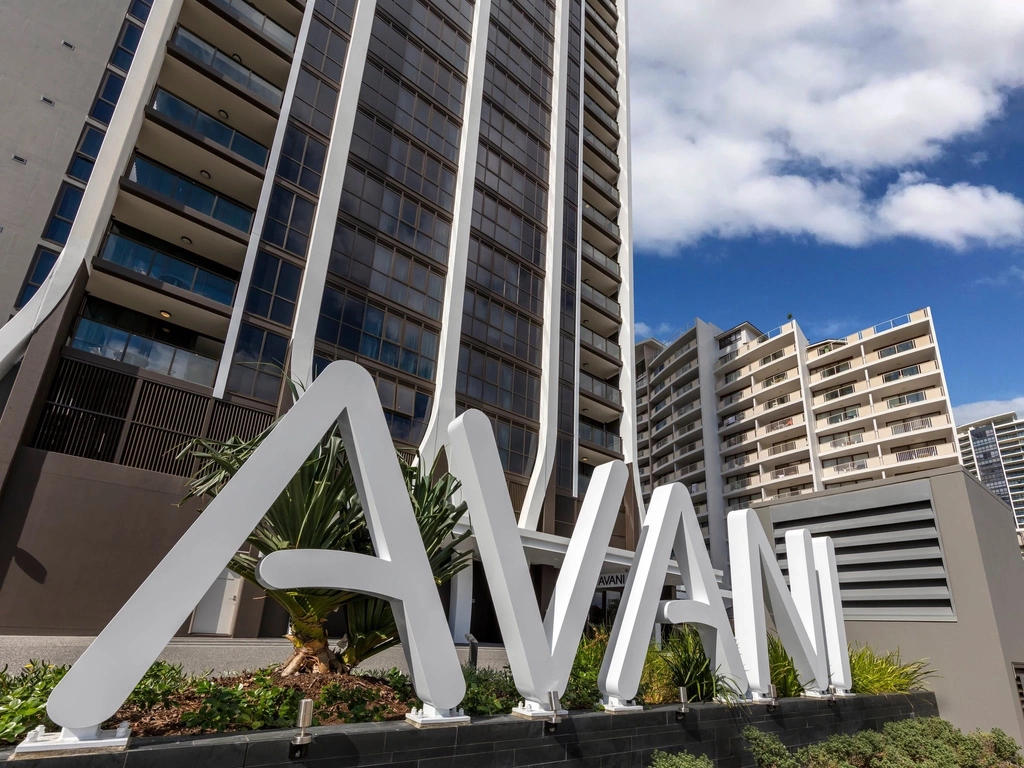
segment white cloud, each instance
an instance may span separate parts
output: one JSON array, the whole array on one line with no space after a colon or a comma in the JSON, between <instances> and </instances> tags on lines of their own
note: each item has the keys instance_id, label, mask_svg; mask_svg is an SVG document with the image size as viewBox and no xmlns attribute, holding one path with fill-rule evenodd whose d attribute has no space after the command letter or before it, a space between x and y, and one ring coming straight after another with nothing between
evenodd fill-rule
<instances>
[{"instance_id":1,"label":"white cloud","mask_svg":"<svg viewBox=\"0 0 1024 768\"><path fill-rule=\"evenodd\" d=\"M974 281L974 285L998 287L1024 287L1024 268L1017 266L1012 266L1003 273L993 276L982 277Z\"/></svg>"},{"instance_id":2,"label":"white cloud","mask_svg":"<svg viewBox=\"0 0 1024 768\"><path fill-rule=\"evenodd\" d=\"M879 172L902 172L941 156L950 141L976 131L1001 113L1007 89L1024 85L1024 3L1019 0L773 0L633 0L631 6L633 186L635 227L641 244L667 251L709 235L730 237L765 233L812 237L824 242L852 245L895 236L921 238L956 248L978 241L994 245L1024 241L1024 204L1005 192L966 184L942 185L904 176L880 196L868 197Z\"/></svg>"},{"instance_id":3,"label":"white cloud","mask_svg":"<svg viewBox=\"0 0 1024 768\"><path fill-rule=\"evenodd\" d=\"M953 409L955 421L959 425L966 424L978 420L991 417L1009 412L1015 412L1020 416L1024 417L1024 396L1006 400L981 401L957 406Z\"/></svg>"},{"instance_id":4,"label":"white cloud","mask_svg":"<svg viewBox=\"0 0 1024 768\"><path fill-rule=\"evenodd\" d=\"M643 322L636 322L634 325L634 333L637 340L644 340L652 338L665 339L673 335L676 330L676 327L666 322L653 326Z\"/></svg>"}]
</instances>

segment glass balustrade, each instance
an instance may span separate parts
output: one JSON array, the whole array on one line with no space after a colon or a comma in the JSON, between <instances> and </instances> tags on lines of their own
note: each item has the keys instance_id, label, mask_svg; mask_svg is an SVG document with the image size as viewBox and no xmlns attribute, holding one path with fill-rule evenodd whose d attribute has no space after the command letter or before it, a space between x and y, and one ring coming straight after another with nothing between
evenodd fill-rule
<instances>
[{"instance_id":1,"label":"glass balustrade","mask_svg":"<svg viewBox=\"0 0 1024 768\"><path fill-rule=\"evenodd\" d=\"M620 275L620 268L617 262L611 259L595 248L592 244L585 240L581 240L581 252L584 257L598 264L608 271L616 275Z\"/></svg>"},{"instance_id":2,"label":"glass balustrade","mask_svg":"<svg viewBox=\"0 0 1024 768\"><path fill-rule=\"evenodd\" d=\"M579 432L580 440L603 447L621 454L621 439L618 435L603 429L581 422L579 425Z\"/></svg>"},{"instance_id":3,"label":"glass balustrade","mask_svg":"<svg viewBox=\"0 0 1024 768\"><path fill-rule=\"evenodd\" d=\"M585 299L607 311L617 317L620 315L620 308L618 302L606 296L590 286L586 284L580 284L581 296Z\"/></svg>"},{"instance_id":4,"label":"glass balustrade","mask_svg":"<svg viewBox=\"0 0 1024 768\"><path fill-rule=\"evenodd\" d=\"M218 7L247 26L277 43L290 52L295 50L296 37L245 0L208 0L214 5Z\"/></svg>"},{"instance_id":5,"label":"glass balustrade","mask_svg":"<svg viewBox=\"0 0 1024 768\"><path fill-rule=\"evenodd\" d=\"M158 87L152 105L153 110L182 125L262 167L266 166L269 153L267 148L237 131L226 124L178 97Z\"/></svg>"},{"instance_id":6,"label":"glass balustrade","mask_svg":"<svg viewBox=\"0 0 1024 768\"><path fill-rule=\"evenodd\" d=\"M282 91L229 56L186 29L178 27L171 42L190 56L209 66L228 79L275 107L280 107L282 100Z\"/></svg>"},{"instance_id":7,"label":"glass balustrade","mask_svg":"<svg viewBox=\"0 0 1024 768\"><path fill-rule=\"evenodd\" d=\"M617 360L621 360L621 349L618 344L602 337L598 335L586 328L580 328L580 337L581 341L595 348L613 358Z\"/></svg>"},{"instance_id":8,"label":"glass balustrade","mask_svg":"<svg viewBox=\"0 0 1024 768\"><path fill-rule=\"evenodd\" d=\"M131 333L125 330L84 318L80 319L71 343L72 348L182 380L212 388L216 375L218 362L194 352Z\"/></svg>"},{"instance_id":9,"label":"glass balustrade","mask_svg":"<svg viewBox=\"0 0 1024 768\"><path fill-rule=\"evenodd\" d=\"M227 226L247 234L250 232L254 215L251 210L229 200L201 185L145 158L137 155L133 159L128 171L128 179L157 194L214 219Z\"/></svg>"},{"instance_id":10,"label":"glass balustrade","mask_svg":"<svg viewBox=\"0 0 1024 768\"><path fill-rule=\"evenodd\" d=\"M118 234L112 234L108 237L101 259L228 306L232 306L237 283L225 277L215 274Z\"/></svg>"}]
</instances>

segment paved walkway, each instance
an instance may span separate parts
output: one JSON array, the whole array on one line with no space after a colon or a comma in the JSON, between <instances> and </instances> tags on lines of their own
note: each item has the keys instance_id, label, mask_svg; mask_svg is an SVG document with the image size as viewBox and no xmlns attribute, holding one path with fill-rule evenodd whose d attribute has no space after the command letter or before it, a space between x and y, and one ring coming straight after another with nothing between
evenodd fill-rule
<instances>
[{"instance_id":1,"label":"paved walkway","mask_svg":"<svg viewBox=\"0 0 1024 768\"><path fill-rule=\"evenodd\" d=\"M200 674L212 671L214 675L255 669L284 661L290 653L291 644L282 638L234 639L189 637L172 639L159 658L175 664L182 664L184 671L190 674ZM92 637L68 636L32 636L0 635L0 669L6 664L11 671L19 669L32 660L44 661L56 664L70 664L77 660L92 641ZM401 647L396 647L375 656L362 666L369 670L385 670L394 667L407 672L407 667ZM479 649L478 664L484 667L500 668L508 662L503 647L486 646ZM460 659L464 662L468 659L468 648L461 645L458 649Z\"/></svg>"}]
</instances>

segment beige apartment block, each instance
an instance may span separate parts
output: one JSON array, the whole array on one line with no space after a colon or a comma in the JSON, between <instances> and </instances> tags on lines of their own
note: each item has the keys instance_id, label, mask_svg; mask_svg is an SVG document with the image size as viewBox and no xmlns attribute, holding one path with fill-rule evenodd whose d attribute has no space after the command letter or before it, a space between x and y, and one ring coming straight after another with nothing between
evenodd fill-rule
<instances>
[{"instance_id":1,"label":"beige apartment block","mask_svg":"<svg viewBox=\"0 0 1024 768\"><path fill-rule=\"evenodd\" d=\"M698 319L667 345L652 339L637 343L638 387L638 457L644 499L648 501L653 488L671 481L688 485L717 568L726 562L725 514L758 502L792 497L961 463L931 310L924 308L841 338L809 343L795 319L765 334L748 322L725 331Z\"/></svg>"}]
</instances>

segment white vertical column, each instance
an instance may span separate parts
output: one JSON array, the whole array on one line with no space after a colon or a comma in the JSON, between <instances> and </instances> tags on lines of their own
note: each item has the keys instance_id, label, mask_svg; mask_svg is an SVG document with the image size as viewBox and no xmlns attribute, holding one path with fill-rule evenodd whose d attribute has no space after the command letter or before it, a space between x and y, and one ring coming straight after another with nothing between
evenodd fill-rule
<instances>
[{"instance_id":1,"label":"white vertical column","mask_svg":"<svg viewBox=\"0 0 1024 768\"><path fill-rule=\"evenodd\" d=\"M618 149L620 172L618 185L621 207L618 221L621 243L618 259L622 281L619 296L622 319L618 342L621 350L623 369L620 381L624 410L620 428L623 455L626 463L632 466L633 481L638 510L643 514L644 509L638 464L637 447L636 378L634 331L634 308L635 296L633 263L631 189L629 62L628 55L628 13L627 0L618 0L617 7L619 14L617 30L618 42L617 62L619 70L618 92L620 103L618 118L620 137Z\"/></svg>"},{"instance_id":2,"label":"white vertical column","mask_svg":"<svg viewBox=\"0 0 1024 768\"><path fill-rule=\"evenodd\" d=\"M806 338L797 322L793 319L794 338L796 347L797 365L797 374L799 378L804 404L803 411L805 420L804 433L808 443L809 461L812 472L812 491L819 491L823 489L823 470L820 462L813 397L807 351L808 343Z\"/></svg>"},{"instance_id":3,"label":"white vertical column","mask_svg":"<svg viewBox=\"0 0 1024 768\"><path fill-rule=\"evenodd\" d=\"M445 286L445 297L433 405L425 436L420 446L421 460L429 467L443 448L448 436L448 426L455 418L455 402L470 236L485 75L491 0L476 0L467 73L467 84L458 165L458 176L453 213L453 223Z\"/></svg>"},{"instance_id":4,"label":"white vertical column","mask_svg":"<svg viewBox=\"0 0 1024 768\"><path fill-rule=\"evenodd\" d=\"M342 189L349 156L357 109L376 9L376 0L359 0L356 7L346 59L322 179L320 195L314 219L292 332L290 369L293 377L306 384L312 381L315 336L342 194Z\"/></svg>"},{"instance_id":5,"label":"white vertical column","mask_svg":"<svg viewBox=\"0 0 1024 768\"><path fill-rule=\"evenodd\" d=\"M560 334L563 250L565 159L567 96L566 87L569 47L569 2L562 2L555 22L551 117L549 136L550 155L548 181L548 199L540 390L538 453L519 519L519 527L535 531L539 526L544 500L555 463L557 451ZM577 277L577 298L579 293Z\"/></svg>"},{"instance_id":6,"label":"white vertical column","mask_svg":"<svg viewBox=\"0 0 1024 768\"><path fill-rule=\"evenodd\" d=\"M473 568L471 564L455 574L450 583L449 616L449 625L454 642L458 644L464 642L471 629L471 624L473 597Z\"/></svg>"},{"instance_id":7,"label":"white vertical column","mask_svg":"<svg viewBox=\"0 0 1024 768\"><path fill-rule=\"evenodd\" d=\"M236 293L214 389L214 397L223 397L240 326L246 297L248 292L257 251L275 178L298 76L315 4L311 2L306 5L296 42L291 67L283 95L278 122L270 149L265 176L251 229L250 237Z\"/></svg>"},{"instance_id":8,"label":"white vertical column","mask_svg":"<svg viewBox=\"0 0 1024 768\"><path fill-rule=\"evenodd\" d=\"M71 286L82 264L91 271L91 262L100 245L119 190L118 182L134 149L144 117L144 108L154 88L165 57L167 41L172 34L183 0L155 0L107 130L67 241L50 273L31 300L8 322L0 329L0 378L22 357L33 334L59 304Z\"/></svg>"}]
</instances>

